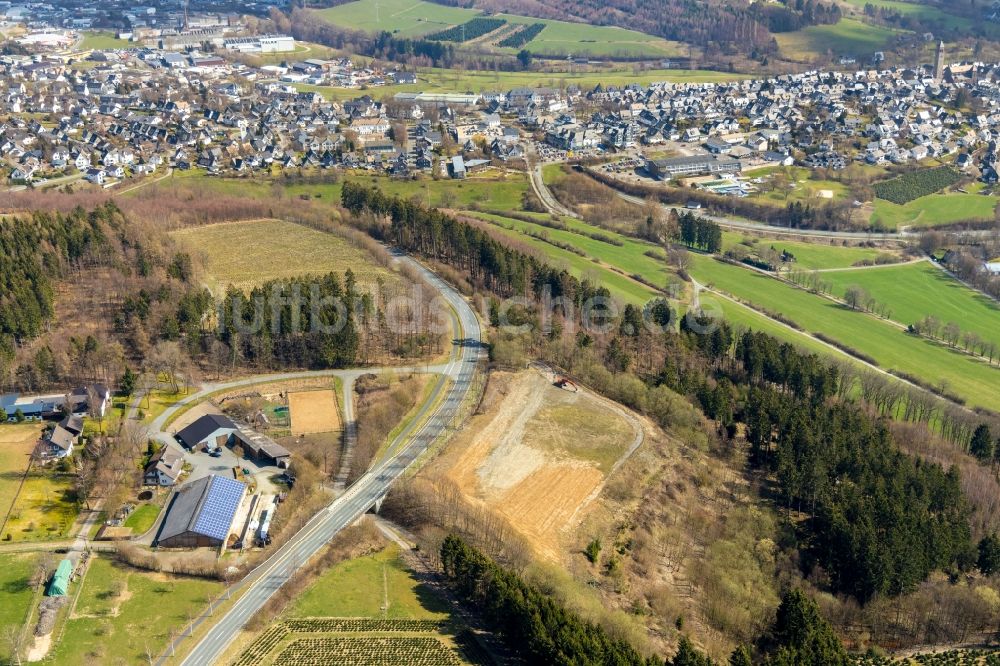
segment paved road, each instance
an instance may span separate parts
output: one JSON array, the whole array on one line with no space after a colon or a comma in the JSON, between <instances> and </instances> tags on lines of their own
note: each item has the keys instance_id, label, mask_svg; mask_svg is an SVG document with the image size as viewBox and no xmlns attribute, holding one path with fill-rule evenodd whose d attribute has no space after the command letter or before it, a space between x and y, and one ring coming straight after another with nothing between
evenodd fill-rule
<instances>
[{"instance_id":1,"label":"paved road","mask_svg":"<svg viewBox=\"0 0 1000 666\"><path fill-rule=\"evenodd\" d=\"M225 657L227 648L242 627L293 574L302 565L340 531L352 523L386 494L390 486L448 427L471 388L477 365L484 356L480 326L475 314L463 297L440 278L410 258L400 257L424 275L427 281L439 291L457 315L462 333L455 342L452 357L442 370L451 378L442 400L430 399L424 409L430 413L426 420L416 419L414 427L400 435L405 439L396 449L397 453L374 468L359 479L343 494L306 524L296 535L256 569L244 581L244 593L197 644L182 663L186 666L208 666L217 663Z\"/></svg>"},{"instance_id":2,"label":"paved road","mask_svg":"<svg viewBox=\"0 0 1000 666\"><path fill-rule=\"evenodd\" d=\"M528 171L531 185L536 195L548 211L555 214L576 218L580 218L577 214L559 202L557 198L553 195L544 182L541 163L536 163L531 165Z\"/></svg>"}]
</instances>

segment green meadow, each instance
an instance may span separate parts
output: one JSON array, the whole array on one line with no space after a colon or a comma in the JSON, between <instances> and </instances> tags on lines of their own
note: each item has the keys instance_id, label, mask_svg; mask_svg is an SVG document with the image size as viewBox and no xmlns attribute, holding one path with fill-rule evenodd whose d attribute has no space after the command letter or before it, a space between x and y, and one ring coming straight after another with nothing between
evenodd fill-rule
<instances>
[{"instance_id":1,"label":"green meadow","mask_svg":"<svg viewBox=\"0 0 1000 666\"><path fill-rule=\"evenodd\" d=\"M981 338L1000 343L1000 304L965 286L946 272L927 261L896 266L880 267L856 271L830 272L823 274L823 280L833 283L835 293L840 297L850 285L858 285L864 288L878 301L889 305L892 319L906 325L912 324L928 315L934 315L944 323L955 322L964 331L977 333Z\"/></svg>"},{"instance_id":2,"label":"green meadow","mask_svg":"<svg viewBox=\"0 0 1000 666\"><path fill-rule=\"evenodd\" d=\"M492 47L488 37L470 41L470 45L483 49L510 53L525 47L533 53L549 55L639 56L658 57L686 53L686 48L677 43L639 32L611 26L597 26L581 23L541 19L511 14L497 14L511 23L529 25L542 22L547 26L532 40L518 49ZM343 28L373 32L387 31L401 37L419 37L453 26L463 24L482 14L479 10L448 6L417 0L355 0L331 8L319 10L315 13L325 21Z\"/></svg>"},{"instance_id":3,"label":"green meadow","mask_svg":"<svg viewBox=\"0 0 1000 666\"><path fill-rule=\"evenodd\" d=\"M766 311L780 313L811 333L820 333L874 358L883 369L902 372L939 386L944 383L949 390L963 397L969 405L1000 409L1000 395L995 390L1000 380L1000 369L934 343L908 334L891 323L860 313L850 311L844 306L786 284L766 275L737 266L723 263L705 255L692 255L691 273L700 283L717 288Z\"/></svg>"}]
</instances>

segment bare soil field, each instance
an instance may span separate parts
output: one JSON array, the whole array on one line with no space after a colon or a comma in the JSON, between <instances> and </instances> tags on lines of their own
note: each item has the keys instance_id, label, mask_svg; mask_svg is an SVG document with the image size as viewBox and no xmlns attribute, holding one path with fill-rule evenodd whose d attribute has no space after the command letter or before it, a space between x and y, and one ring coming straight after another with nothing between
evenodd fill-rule
<instances>
[{"instance_id":1,"label":"bare soil field","mask_svg":"<svg viewBox=\"0 0 1000 666\"><path fill-rule=\"evenodd\" d=\"M291 421L291 431L293 435L297 435L338 431L341 427L340 412L333 389L288 393L288 404Z\"/></svg>"},{"instance_id":2,"label":"bare soil field","mask_svg":"<svg viewBox=\"0 0 1000 666\"><path fill-rule=\"evenodd\" d=\"M608 475L618 462L642 442L643 428L638 419L610 403L587 392L574 392L553 386L550 378L533 370L511 375L498 374L492 379L500 395L483 415L476 417L455 445L437 464L441 474L455 482L466 496L494 508L531 543L540 557L555 562L561 561L565 552L563 539L570 538L582 512L600 492Z\"/></svg>"}]
</instances>

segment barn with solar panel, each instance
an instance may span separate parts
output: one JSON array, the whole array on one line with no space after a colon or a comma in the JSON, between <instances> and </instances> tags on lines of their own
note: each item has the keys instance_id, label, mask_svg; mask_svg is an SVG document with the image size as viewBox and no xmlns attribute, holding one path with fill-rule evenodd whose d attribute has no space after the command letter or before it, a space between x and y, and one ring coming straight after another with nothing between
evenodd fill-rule
<instances>
[{"instance_id":1,"label":"barn with solar panel","mask_svg":"<svg viewBox=\"0 0 1000 666\"><path fill-rule=\"evenodd\" d=\"M246 485L231 478L215 475L211 475L186 484L176 491L157 537L157 545L164 548L183 547L220 547L225 544L232 529L233 522L246 492Z\"/></svg>"}]
</instances>

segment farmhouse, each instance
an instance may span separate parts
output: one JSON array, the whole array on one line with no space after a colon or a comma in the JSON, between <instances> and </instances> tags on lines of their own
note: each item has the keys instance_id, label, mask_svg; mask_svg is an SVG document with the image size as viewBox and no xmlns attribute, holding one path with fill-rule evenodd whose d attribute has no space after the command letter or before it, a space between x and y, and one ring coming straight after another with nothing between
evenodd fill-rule
<instances>
[{"instance_id":1,"label":"farmhouse","mask_svg":"<svg viewBox=\"0 0 1000 666\"><path fill-rule=\"evenodd\" d=\"M209 547L218 548L226 544L235 517L246 491L246 485L234 479L215 475L210 475L184 485L175 492L169 506L157 539L157 546L170 548L181 547Z\"/></svg>"},{"instance_id":2,"label":"farmhouse","mask_svg":"<svg viewBox=\"0 0 1000 666\"><path fill-rule=\"evenodd\" d=\"M50 433L41 440L38 451L41 457L48 458L63 458L69 456L72 452L77 439L77 435L58 424Z\"/></svg>"},{"instance_id":3,"label":"farmhouse","mask_svg":"<svg viewBox=\"0 0 1000 666\"><path fill-rule=\"evenodd\" d=\"M173 486L183 470L184 460L183 454L170 446L165 446L152 456L144 469L143 481L144 485Z\"/></svg>"},{"instance_id":4,"label":"farmhouse","mask_svg":"<svg viewBox=\"0 0 1000 666\"><path fill-rule=\"evenodd\" d=\"M189 450L205 450L210 451L233 442L235 434L238 429L235 423L227 417L222 415L209 414L201 417L175 434L177 439Z\"/></svg>"}]
</instances>

